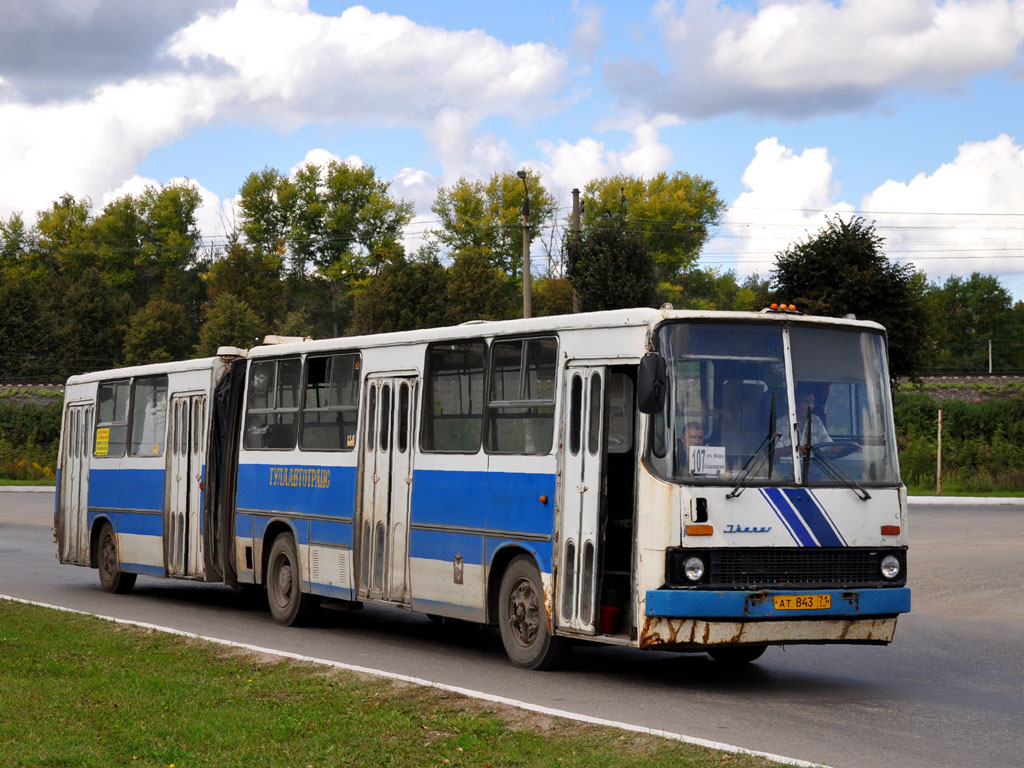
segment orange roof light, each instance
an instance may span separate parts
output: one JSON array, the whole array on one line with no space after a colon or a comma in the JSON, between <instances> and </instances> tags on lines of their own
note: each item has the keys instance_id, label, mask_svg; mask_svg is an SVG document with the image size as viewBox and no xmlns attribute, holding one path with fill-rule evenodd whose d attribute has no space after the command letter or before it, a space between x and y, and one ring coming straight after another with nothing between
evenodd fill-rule
<instances>
[{"instance_id":1,"label":"orange roof light","mask_svg":"<svg viewBox=\"0 0 1024 768\"><path fill-rule=\"evenodd\" d=\"M790 304L789 303L788 308L790 311L794 311L796 310L796 306L794 304Z\"/></svg>"},{"instance_id":2,"label":"orange roof light","mask_svg":"<svg viewBox=\"0 0 1024 768\"><path fill-rule=\"evenodd\" d=\"M770 305L770 309L775 310L779 309L779 305L777 303L773 303Z\"/></svg>"}]
</instances>

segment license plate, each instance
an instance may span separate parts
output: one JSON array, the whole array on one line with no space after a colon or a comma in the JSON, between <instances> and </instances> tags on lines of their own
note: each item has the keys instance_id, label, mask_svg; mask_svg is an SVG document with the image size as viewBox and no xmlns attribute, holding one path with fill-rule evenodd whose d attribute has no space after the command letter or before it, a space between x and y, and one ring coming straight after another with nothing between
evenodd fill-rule
<instances>
[{"instance_id":1,"label":"license plate","mask_svg":"<svg viewBox=\"0 0 1024 768\"><path fill-rule=\"evenodd\" d=\"M812 594L810 595L777 595L773 596L773 602L775 610L819 610L831 608L831 594Z\"/></svg>"}]
</instances>

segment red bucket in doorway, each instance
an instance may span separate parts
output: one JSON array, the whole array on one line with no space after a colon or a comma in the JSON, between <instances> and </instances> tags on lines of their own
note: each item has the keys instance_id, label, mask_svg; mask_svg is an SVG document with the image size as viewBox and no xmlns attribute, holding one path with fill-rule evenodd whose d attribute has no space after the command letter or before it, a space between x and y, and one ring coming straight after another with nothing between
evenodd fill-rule
<instances>
[{"instance_id":1,"label":"red bucket in doorway","mask_svg":"<svg viewBox=\"0 0 1024 768\"><path fill-rule=\"evenodd\" d=\"M600 611L600 620L599 625L600 633L606 635L613 634L618 622L618 618L621 608L617 605L602 605Z\"/></svg>"}]
</instances>

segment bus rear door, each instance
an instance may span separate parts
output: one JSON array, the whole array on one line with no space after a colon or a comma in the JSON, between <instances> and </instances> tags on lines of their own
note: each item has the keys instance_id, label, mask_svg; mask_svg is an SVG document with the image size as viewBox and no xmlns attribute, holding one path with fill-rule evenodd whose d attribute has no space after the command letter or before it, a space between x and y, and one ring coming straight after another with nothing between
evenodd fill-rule
<instances>
[{"instance_id":1,"label":"bus rear door","mask_svg":"<svg viewBox=\"0 0 1024 768\"><path fill-rule=\"evenodd\" d=\"M89 536L88 521L89 469L92 450L92 428L93 404L70 405L65 414L63 453L61 457L61 472L58 508L58 531L61 562L87 565L89 561Z\"/></svg>"},{"instance_id":2,"label":"bus rear door","mask_svg":"<svg viewBox=\"0 0 1024 768\"><path fill-rule=\"evenodd\" d=\"M202 574L202 556L200 546L200 518L202 511L203 458L205 454L206 396L202 394L173 395L170 401L171 427L167 460L167 488L164 525L165 557L167 573L171 576L198 576Z\"/></svg>"}]
</instances>

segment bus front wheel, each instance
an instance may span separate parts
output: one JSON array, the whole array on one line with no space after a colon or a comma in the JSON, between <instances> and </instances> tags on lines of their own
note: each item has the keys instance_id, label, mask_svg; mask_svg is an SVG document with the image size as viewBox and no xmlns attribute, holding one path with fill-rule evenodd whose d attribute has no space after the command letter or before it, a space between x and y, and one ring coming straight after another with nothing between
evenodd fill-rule
<instances>
[{"instance_id":1,"label":"bus front wheel","mask_svg":"<svg viewBox=\"0 0 1024 768\"><path fill-rule=\"evenodd\" d=\"M116 538L110 523L104 523L99 535L98 544L98 568L101 585L105 591L118 594L124 594L131 591L136 581L137 576L133 573L127 573L120 570Z\"/></svg>"},{"instance_id":2,"label":"bus front wheel","mask_svg":"<svg viewBox=\"0 0 1024 768\"><path fill-rule=\"evenodd\" d=\"M550 631L540 575L532 559L524 554L513 559L503 575L499 590L499 624L502 641L509 659L518 666L530 669L552 669L563 660L568 649L565 639L553 636Z\"/></svg>"},{"instance_id":3,"label":"bus front wheel","mask_svg":"<svg viewBox=\"0 0 1024 768\"><path fill-rule=\"evenodd\" d=\"M267 577L267 597L272 616L277 622L286 626L297 626L307 623L315 613L316 605L314 596L301 591L300 571L296 545L293 537L289 534L282 534L275 539L269 555Z\"/></svg>"}]
</instances>

